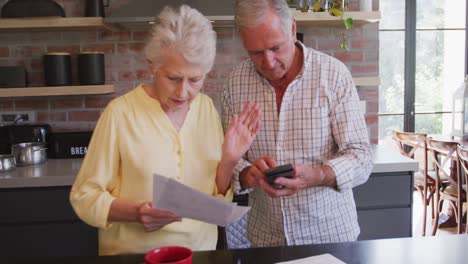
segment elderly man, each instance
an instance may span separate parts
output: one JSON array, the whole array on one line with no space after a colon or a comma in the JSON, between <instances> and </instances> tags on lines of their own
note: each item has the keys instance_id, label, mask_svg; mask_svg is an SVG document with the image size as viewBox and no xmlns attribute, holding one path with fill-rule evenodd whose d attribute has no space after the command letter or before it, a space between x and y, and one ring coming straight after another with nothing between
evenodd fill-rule
<instances>
[{"instance_id":1,"label":"elderly man","mask_svg":"<svg viewBox=\"0 0 468 264\"><path fill-rule=\"evenodd\" d=\"M243 45L250 58L239 65L228 78L223 96L223 116L225 127L229 124L232 114L240 112L247 99L257 102L263 111L262 117L263 123L250 149L236 167L237 175L234 179L234 190L238 193L249 192L249 204L252 208L247 222L247 237L253 247L337 242L356 240L360 232L352 188L366 182L372 169L371 150L365 122L359 108L359 99L351 76L346 66L334 58L307 47L296 40L296 25L285 0L237 0L236 5L236 22ZM266 169L290 163L294 165L294 176L290 178L277 178L274 183L285 187L277 189L268 184L263 173Z\"/></svg>"}]
</instances>

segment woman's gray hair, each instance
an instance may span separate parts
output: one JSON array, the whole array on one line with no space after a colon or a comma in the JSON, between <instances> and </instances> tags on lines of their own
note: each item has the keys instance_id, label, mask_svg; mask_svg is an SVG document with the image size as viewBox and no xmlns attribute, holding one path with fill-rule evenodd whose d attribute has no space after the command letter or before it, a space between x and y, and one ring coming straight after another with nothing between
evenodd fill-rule
<instances>
[{"instance_id":1,"label":"woman's gray hair","mask_svg":"<svg viewBox=\"0 0 468 264\"><path fill-rule=\"evenodd\" d=\"M153 65L154 69L160 68L162 59L169 49L174 49L178 52L190 63L199 65L208 73L211 69L213 65L216 53L216 33L213 29L210 21L198 11L186 5L183 5L176 9L166 6L158 15L150 33L150 37L145 47L145 53L147 58Z\"/></svg>"},{"instance_id":2,"label":"woman's gray hair","mask_svg":"<svg viewBox=\"0 0 468 264\"><path fill-rule=\"evenodd\" d=\"M280 19L282 23L282 28L285 34L289 34L292 26L292 15L287 4L285 0L236 0L235 7L235 21L238 28L243 27L254 27L258 25L265 20L268 13L266 10L270 10L277 14Z\"/></svg>"}]
</instances>

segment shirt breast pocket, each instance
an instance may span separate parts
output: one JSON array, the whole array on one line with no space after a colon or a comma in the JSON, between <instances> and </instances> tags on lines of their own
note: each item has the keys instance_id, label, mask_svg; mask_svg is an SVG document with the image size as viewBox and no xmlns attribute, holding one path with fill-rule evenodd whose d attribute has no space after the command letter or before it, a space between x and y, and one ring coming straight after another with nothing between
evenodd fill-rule
<instances>
[{"instance_id":1,"label":"shirt breast pocket","mask_svg":"<svg viewBox=\"0 0 468 264\"><path fill-rule=\"evenodd\" d=\"M310 105L302 108L297 111L293 122L294 129L291 130L293 139L292 150L293 150L296 162L308 163L323 159L323 151L328 148L326 146L331 139L331 128L329 114L329 110L327 106L314 106Z\"/></svg>"},{"instance_id":2,"label":"shirt breast pocket","mask_svg":"<svg viewBox=\"0 0 468 264\"><path fill-rule=\"evenodd\" d=\"M318 106L316 107L306 107L301 109L300 117L301 129L302 130L308 131L308 133L312 138L321 137L327 134L330 129L329 111L327 107Z\"/></svg>"}]
</instances>

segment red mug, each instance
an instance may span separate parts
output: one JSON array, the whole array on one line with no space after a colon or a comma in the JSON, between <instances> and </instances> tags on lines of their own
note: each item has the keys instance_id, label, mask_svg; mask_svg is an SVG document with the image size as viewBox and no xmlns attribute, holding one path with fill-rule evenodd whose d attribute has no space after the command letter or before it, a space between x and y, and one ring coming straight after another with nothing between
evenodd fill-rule
<instances>
[{"instance_id":1,"label":"red mug","mask_svg":"<svg viewBox=\"0 0 468 264\"><path fill-rule=\"evenodd\" d=\"M160 264L164 263L179 264L192 264L192 256L193 254L191 250L187 248L178 246L168 246L166 247L162 247L153 249L148 252L145 256L145 264Z\"/></svg>"}]
</instances>

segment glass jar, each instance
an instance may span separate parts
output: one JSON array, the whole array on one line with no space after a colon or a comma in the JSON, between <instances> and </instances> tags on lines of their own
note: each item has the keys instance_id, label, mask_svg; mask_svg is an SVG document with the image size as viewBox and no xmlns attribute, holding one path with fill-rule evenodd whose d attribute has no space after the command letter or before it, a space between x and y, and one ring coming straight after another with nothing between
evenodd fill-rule
<instances>
[{"instance_id":1,"label":"glass jar","mask_svg":"<svg viewBox=\"0 0 468 264\"><path fill-rule=\"evenodd\" d=\"M314 0L296 0L296 10L298 10L302 12L309 12L310 9L312 5Z\"/></svg>"}]
</instances>

